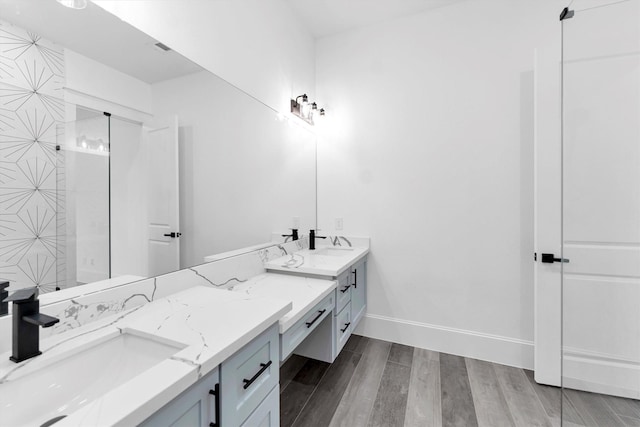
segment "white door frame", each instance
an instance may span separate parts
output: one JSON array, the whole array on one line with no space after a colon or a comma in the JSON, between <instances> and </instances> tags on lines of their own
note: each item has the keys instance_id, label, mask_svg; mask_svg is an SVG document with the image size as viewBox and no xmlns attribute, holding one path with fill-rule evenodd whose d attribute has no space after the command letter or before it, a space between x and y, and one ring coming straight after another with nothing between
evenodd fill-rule
<instances>
[{"instance_id":1,"label":"white door frame","mask_svg":"<svg viewBox=\"0 0 640 427\"><path fill-rule=\"evenodd\" d=\"M551 48L537 49L535 53L534 84L535 89L534 102L534 140L535 152L534 156L535 172L534 186L535 224L534 250L537 257L534 270L534 360L535 378L538 383L561 386L561 352L562 310L561 267L559 263L547 264L540 262L541 253L553 253L559 257L561 250L561 184L562 180L561 169L562 148L561 143L561 59L560 44Z\"/></svg>"}]
</instances>

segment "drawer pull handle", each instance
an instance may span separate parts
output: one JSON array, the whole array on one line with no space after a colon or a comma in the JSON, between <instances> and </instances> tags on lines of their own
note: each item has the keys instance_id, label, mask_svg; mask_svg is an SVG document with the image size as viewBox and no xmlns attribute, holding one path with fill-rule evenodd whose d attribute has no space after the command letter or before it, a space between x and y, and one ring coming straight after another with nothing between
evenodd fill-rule
<instances>
[{"instance_id":1,"label":"drawer pull handle","mask_svg":"<svg viewBox=\"0 0 640 427\"><path fill-rule=\"evenodd\" d=\"M353 269L355 270L352 272L354 275L353 284L354 288L358 289L357 288L357 269Z\"/></svg>"},{"instance_id":2,"label":"drawer pull handle","mask_svg":"<svg viewBox=\"0 0 640 427\"><path fill-rule=\"evenodd\" d=\"M347 285L347 286L339 291L342 293L343 293L347 292L350 287L350 285Z\"/></svg>"},{"instance_id":3,"label":"drawer pull handle","mask_svg":"<svg viewBox=\"0 0 640 427\"><path fill-rule=\"evenodd\" d=\"M343 333L349 328L350 324L350 322L348 322L347 324L346 322L344 329L340 329L341 332Z\"/></svg>"},{"instance_id":4,"label":"drawer pull handle","mask_svg":"<svg viewBox=\"0 0 640 427\"><path fill-rule=\"evenodd\" d=\"M246 389L251 386L251 384L255 382L260 375L273 363L270 359L267 363L262 363L260 364L261 368L251 379L243 379L244 384L242 388Z\"/></svg>"},{"instance_id":5,"label":"drawer pull handle","mask_svg":"<svg viewBox=\"0 0 640 427\"><path fill-rule=\"evenodd\" d=\"M307 328L309 328L323 315L326 311L326 309L324 309L319 311L317 316L310 322L306 322Z\"/></svg>"},{"instance_id":6,"label":"drawer pull handle","mask_svg":"<svg viewBox=\"0 0 640 427\"><path fill-rule=\"evenodd\" d=\"M220 387L219 383L214 386L214 389L209 389L209 394L214 396L214 408L216 421L219 420L220 414ZM219 427L219 423L217 422L210 422L208 427Z\"/></svg>"}]
</instances>

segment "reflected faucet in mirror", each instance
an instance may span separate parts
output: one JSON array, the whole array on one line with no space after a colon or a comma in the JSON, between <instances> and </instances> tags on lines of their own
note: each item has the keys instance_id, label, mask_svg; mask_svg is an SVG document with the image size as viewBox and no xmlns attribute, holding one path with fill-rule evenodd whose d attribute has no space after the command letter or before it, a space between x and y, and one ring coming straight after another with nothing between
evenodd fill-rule
<instances>
[{"instance_id":1,"label":"reflected faucet in mirror","mask_svg":"<svg viewBox=\"0 0 640 427\"><path fill-rule=\"evenodd\" d=\"M287 238L291 237L292 240L295 241L299 239L298 230L299 229L292 228L291 230L291 234L284 234L281 236ZM285 242L289 240L287 239L285 239Z\"/></svg>"},{"instance_id":2,"label":"reflected faucet in mirror","mask_svg":"<svg viewBox=\"0 0 640 427\"><path fill-rule=\"evenodd\" d=\"M36 286L32 288L26 288L15 291L12 295L2 301L5 302L13 302L12 317L13 315L12 328L12 354L9 359L17 363L42 354L39 350L39 327L49 327L59 322L57 318L40 313L40 302L38 299L38 290Z\"/></svg>"},{"instance_id":3,"label":"reflected faucet in mirror","mask_svg":"<svg viewBox=\"0 0 640 427\"><path fill-rule=\"evenodd\" d=\"M325 239L328 237L324 236L320 236L316 235L317 230L311 229L309 232L309 250L315 250L315 239Z\"/></svg>"}]
</instances>

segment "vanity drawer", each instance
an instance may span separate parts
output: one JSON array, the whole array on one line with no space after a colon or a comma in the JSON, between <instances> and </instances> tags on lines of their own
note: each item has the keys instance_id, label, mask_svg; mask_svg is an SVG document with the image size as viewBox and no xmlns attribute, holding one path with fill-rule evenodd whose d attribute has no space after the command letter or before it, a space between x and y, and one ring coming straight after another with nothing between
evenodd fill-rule
<instances>
[{"instance_id":1,"label":"vanity drawer","mask_svg":"<svg viewBox=\"0 0 640 427\"><path fill-rule=\"evenodd\" d=\"M350 271L346 271L336 278L337 283L336 298L336 306L334 312L334 316L337 316L348 302L351 300L351 281L350 277L351 273Z\"/></svg>"},{"instance_id":2,"label":"vanity drawer","mask_svg":"<svg viewBox=\"0 0 640 427\"><path fill-rule=\"evenodd\" d=\"M342 311L336 316L335 321L336 352L336 356L338 355L346 343L351 334L352 330L351 319L351 303L348 303Z\"/></svg>"},{"instance_id":3,"label":"vanity drawer","mask_svg":"<svg viewBox=\"0 0 640 427\"><path fill-rule=\"evenodd\" d=\"M280 427L279 387L275 387L260 405L240 427Z\"/></svg>"},{"instance_id":4,"label":"vanity drawer","mask_svg":"<svg viewBox=\"0 0 640 427\"><path fill-rule=\"evenodd\" d=\"M334 315L338 315L343 309L351 300L351 284L345 285L339 285L336 290L336 306L334 311Z\"/></svg>"},{"instance_id":5,"label":"vanity drawer","mask_svg":"<svg viewBox=\"0 0 640 427\"><path fill-rule=\"evenodd\" d=\"M255 410L269 393L279 382L279 374L278 325L275 324L224 362L222 363L220 371L221 393L221 426L238 426Z\"/></svg>"},{"instance_id":6,"label":"vanity drawer","mask_svg":"<svg viewBox=\"0 0 640 427\"><path fill-rule=\"evenodd\" d=\"M302 341L322 322L324 318L328 316L335 307L335 294L333 291L305 315L302 319L297 322L283 334L281 335L280 340L281 345L280 350L280 354L281 360L285 360Z\"/></svg>"}]
</instances>

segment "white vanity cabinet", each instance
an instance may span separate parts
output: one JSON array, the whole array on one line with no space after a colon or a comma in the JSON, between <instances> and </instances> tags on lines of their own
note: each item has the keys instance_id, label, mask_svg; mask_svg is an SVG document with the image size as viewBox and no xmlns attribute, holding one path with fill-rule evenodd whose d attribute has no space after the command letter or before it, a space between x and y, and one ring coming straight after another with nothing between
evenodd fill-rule
<instances>
[{"instance_id":1,"label":"white vanity cabinet","mask_svg":"<svg viewBox=\"0 0 640 427\"><path fill-rule=\"evenodd\" d=\"M355 328L366 312L366 257L352 264L343 272L336 276L313 275L321 278L334 280L338 283L335 292L335 303L332 307L333 311L331 318L319 325L317 329L296 348L287 350L303 356L332 363L345 345Z\"/></svg>"},{"instance_id":2,"label":"white vanity cabinet","mask_svg":"<svg viewBox=\"0 0 640 427\"><path fill-rule=\"evenodd\" d=\"M366 306L366 258L364 258L351 267L351 285L350 289L351 295L351 316L353 327L359 323L365 312Z\"/></svg>"},{"instance_id":3,"label":"white vanity cabinet","mask_svg":"<svg viewBox=\"0 0 640 427\"><path fill-rule=\"evenodd\" d=\"M181 426L198 427L209 427L218 426L220 389L219 376L219 371L217 367L196 383L139 425L145 427L158 427L169 426L176 427Z\"/></svg>"},{"instance_id":4,"label":"white vanity cabinet","mask_svg":"<svg viewBox=\"0 0 640 427\"><path fill-rule=\"evenodd\" d=\"M147 427L169 426L202 427L275 426L279 426L279 338L278 327L276 323L227 359L223 363L146 420L140 425Z\"/></svg>"},{"instance_id":5,"label":"white vanity cabinet","mask_svg":"<svg viewBox=\"0 0 640 427\"><path fill-rule=\"evenodd\" d=\"M332 292L313 308L300 320L281 335L280 340L281 345L280 352L282 362L297 348L299 344L303 342L306 337L313 333L317 326L321 324L324 319L334 310L335 302L335 294Z\"/></svg>"},{"instance_id":6,"label":"white vanity cabinet","mask_svg":"<svg viewBox=\"0 0 640 427\"><path fill-rule=\"evenodd\" d=\"M252 415L258 408L263 416L257 415L263 421L265 416L272 418L279 410L279 394L275 393L275 398L270 394L274 390L279 390L279 366L280 366L278 325L276 323L225 361L220 365L220 377L221 427L242 426Z\"/></svg>"},{"instance_id":7,"label":"white vanity cabinet","mask_svg":"<svg viewBox=\"0 0 640 427\"><path fill-rule=\"evenodd\" d=\"M338 285L336 291L336 306L334 312L334 358L337 356L366 311L366 258L360 260L350 267L336 278Z\"/></svg>"}]
</instances>

